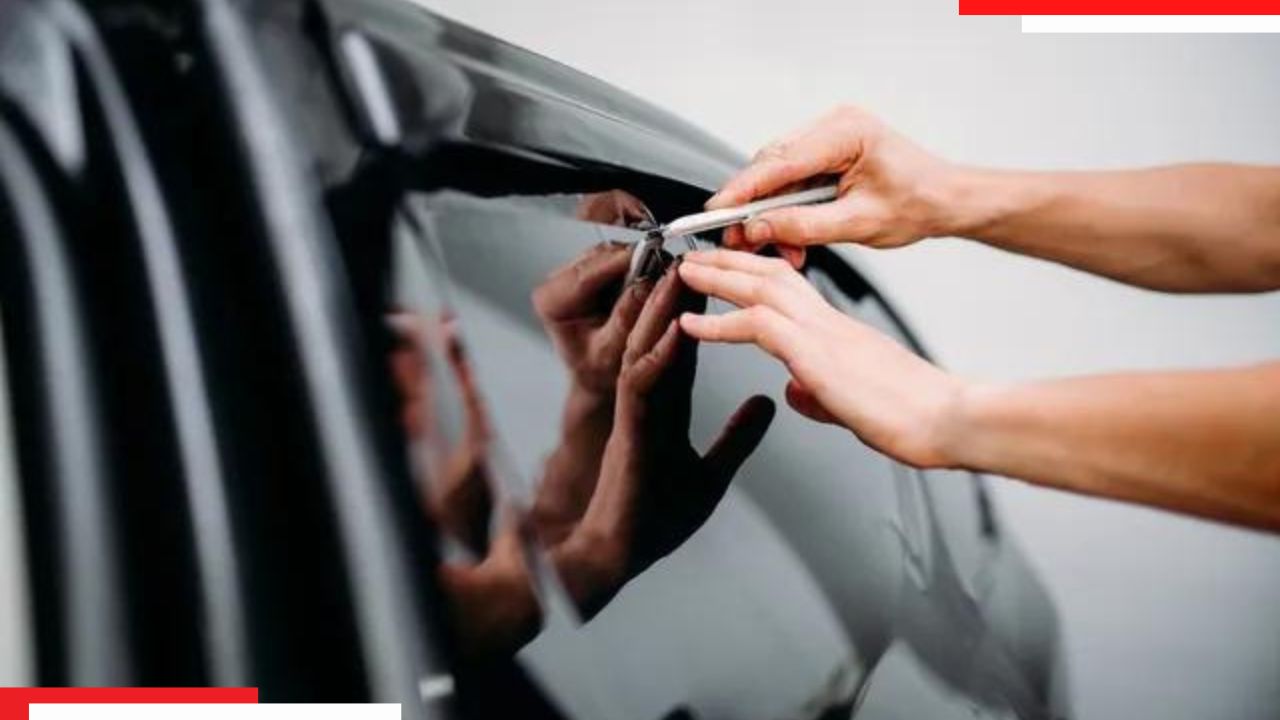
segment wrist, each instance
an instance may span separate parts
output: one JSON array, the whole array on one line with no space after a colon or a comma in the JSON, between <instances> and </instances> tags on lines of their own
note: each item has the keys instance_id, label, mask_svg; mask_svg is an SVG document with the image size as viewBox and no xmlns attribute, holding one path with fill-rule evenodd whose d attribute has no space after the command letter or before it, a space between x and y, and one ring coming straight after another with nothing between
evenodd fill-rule
<instances>
[{"instance_id":1,"label":"wrist","mask_svg":"<svg viewBox=\"0 0 1280 720\"><path fill-rule=\"evenodd\" d=\"M595 390L575 382L571 387L566 398L561 420L561 447L576 454L584 443L589 447L602 443L608 437L608 431L614 410L615 399L612 391L606 393Z\"/></svg>"},{"instance_id":2,"label":"wrist","mask_svg":"<svg viewBox=\"0 0 1280 720\"><path fill-rule=\"evenodd\" d=\"M1000 386L985 383L969 382L959 386L942 414L938 427L938 450L945 466L952 468L980 472L988 471L991 466L988 456L988 447L991 441L987 418L996 399L1001 392Z\"/></svg>"},{"instance_id":3,"label":"wrist","mask_svg":"<svg viewBox=\"0 0 1280 720\"><path fill-rule=\"evenodd\" d=\"M579 416L592 414L606 408L611 408L615 393L613 388L594 388L574 378L571 382L565 405L566 409L565 416L568 421Z\"/></svg>"},{"instance_id":4,"label":"wrist","mask_svg":"<svg viewBox=\"0 0 1280 720\"><path fill-rule=\"evenodd\" d=\"M542 623L541 610L523 561L517 560L513 562L486 562L476 566L462 566L443 564L438 568L438 578L448 600L458 640L464 655L470 659L505 657L530 641L538 634Z\"/></svg>"},{"instance_id":5,"label":"wrist","mask_svg":"<svg viewBox=\"0 0 1280 720\"><path fill-rule=\"evenodd\" d=\"M936 236L965 238L981 240L995 233L1004 220L1016 213L1018 205L1022 202L1023 184L1016 180L1013 173L955 164L943 173L936 193L937 199Z\"/></svg>"}]
</instances>

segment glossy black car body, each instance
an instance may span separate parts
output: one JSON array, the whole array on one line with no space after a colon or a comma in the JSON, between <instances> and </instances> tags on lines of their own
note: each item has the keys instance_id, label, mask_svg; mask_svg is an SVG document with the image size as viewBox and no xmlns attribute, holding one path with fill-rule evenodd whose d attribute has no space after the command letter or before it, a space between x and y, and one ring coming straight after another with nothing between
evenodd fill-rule
<instances>
[{"instance_id":1,"label":"glossy black car body","mask_svg":"<svg viewBox=\"0 0 1280 720\"><path fill-rule=\"evenodd\" d=\"M406 717L512 714L595 718L1044 717L1068 714L1053 605L990 506L980 477L899 467L840 433L783 411L712 517L682 546L631 581L585 625L533 539L520 538L542 608L540 633L511 656L473 658L434 571L440 563L478 561L442 537L420 499L425 471L402 422L403 392L386 363L398 347L388 316L443 317L466 344L477 391L458 402L486 416L483 455L500 506L519 507L535 494L542 461L554 444L566 380L530 298L549 274L602 242L638 242L646 225L695 210L742 160L711 137L618 90L397 0L130 1L6 0L0 4L0 260L5 358L17 461L14 527L23 527L21 563L0 571L26 587L30 644L0 648L31 664L28 681L44 685L255 685L265 700L404 702ZM701 444L749 392L778 393L783 371L747 349L702 348L693 400L693 435ZM807 274L836 305L916 345L889 305L847 260L825 250L812 252ZM435 393L458 395L459 380L423 359ZM592 213L620 198L641 205L643 218ZM437 419L456 438L467 431L456 410Z\"/></svg>"}]
</instances>

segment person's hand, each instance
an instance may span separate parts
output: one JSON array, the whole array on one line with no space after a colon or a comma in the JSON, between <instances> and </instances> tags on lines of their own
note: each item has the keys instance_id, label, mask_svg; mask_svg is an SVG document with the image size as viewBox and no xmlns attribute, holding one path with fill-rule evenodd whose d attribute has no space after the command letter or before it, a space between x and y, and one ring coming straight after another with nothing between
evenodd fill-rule
<instances>
[{"instance_id":1,"label":"person's hand","mask_svg":"<svg viewBox=\"0 0 1280 720\"><path fill-rule=\"evenodd\" d=\"M653 216L643 202L633 195L623 190L612 190L591 194L583 195L575 211L575 219L600 224L630 227L653 222Z\"/></svg>"},{"instance_id":2,"label":"person's hand","mask_svg":"<svg viewBox=\"0 0 1280 720\"><path fill-rule=\"evenodd\" d=\"M571 380L561 415L560 441L545 463L533 512L536 527L548 543L560 540L544 535L572 525L582 515L594 491L604 447L612 428L615 388L627 339L654 284L646 280L624 286L633 248L623 244L607 243L596 246L551 274L533 293L533 307L566 366Z\"/></svg>"},{"instance_id":3,"label":"person's hand","mask_svg":"<svg viewBox=\"0 0 1280 720\"><path fill-rule=\"evenodd\" d=\"M840 198L827 204L781 209L762 214L745 225L727 228L723 244L730 249L754 250L775 243L782 255L797 268L803 263L805 246L849 241L880 249L903 246L926 237L949 234L951 197L957 172L954 166L926 152L870 114L855 107L840 107L803 129L766 146L706 204L709 209L731 207L810 186L839 182Z\"/></svg>"},{"instance_id":4,"label":"person's hand","mask_svg":"<svg viewBox=\"0 0 1280 720\"><path fill-rule=\"evenodd\" d=\"M962 381L942 371L878 331L836 310L797 272L784 261L736 251L720 250L687 254L678 271L690 288L735 304L741 309L717 316L686 313L681 318L681 327L690 335L703 341L756 344L783 362L793 377L785 392L789 404L807 417L845 426L867 444L903 462L922 468L954 465L949 449L948 423L965 386Z\"/></svg>"},{"instance_id":5,"label":"person's hand","mask_svg":"<svg viewBox=\"0 0 1280 720\"><path fill-rule=\"evenodd\" d=\"M576 516L527 517L573 601L588 618L597 612L627 583L659 559L674 551L708 519L737 471L761 441L773 417L773 404L764 396L746 400L705 455L695 452L690 442L691 396L696 366L696 341L680 333L676 319L682 311L699 310L706 299L692 296L672 270L657 285L626 340L618 375L612 429L605 446L597 482L591 484L589 501ZM454 612L463 652L479 658L512 653L535 636L541 621L532 579L521 548L520 518L502 518L499 529L484 558L473 564L442 564L439 575Z\"/></svg>"},{"instance_id":6,"label":"person's hand","mask_svg":"<svg viewBox=\"0 0 1280 720\"><path fill-rule=\"evenodd\" d=\"M422 499L428 511L443 531L474 551L483 552L487 544L491 476L488 459L491 431L474 373L452 318L446 316L438 319L434 333L428 331L428 320L410 312L396 311L385 316L394 340L390 356L391 374L400 395L400 418L407 437L422 453L424 477L418 478ZM430 343L443 342L442 350L453 377L448 387L459 393L465 419L458 438L447 437L438 424L436 394L442 389L433 387Z\"/></svg>"},{"instance_id":7,"label":"person's hand","mask_svg":"<svg viewBox=\"0 0 1280 720\"><path fill-rule=\"evenodd\" d=\"M603 243L592 248L574 261L555 271L532 293L533 307L567 368L575 385L594 394L612 397L628 335L638 316L652 287L651 283L640 282L624 287L633 247L620 243Z\"/></svg>"},{"instance_id":8,"label":"person's hand","mask_svg":"<svg viewBox=\"0 0 1280 720\"><path fill-rule=\"evenodd\" d=\"M704 523L724 495L734 475L762 440L774 414L773 404L765 397L753 397L740 406L706 454L700 454L690 445L691 399L696 367L697 342L681 333L676 319L682 312L702 310L706 297L692 295L683 285L674 271L669 271L658 283L628 339L618 381L613 430L606 445L598 482L588 508L573 528L558 534L566 539L555 550L556 564L571 594L589 615L600 608L628 581L677 548Z\"/></svg>"}]
</instances>

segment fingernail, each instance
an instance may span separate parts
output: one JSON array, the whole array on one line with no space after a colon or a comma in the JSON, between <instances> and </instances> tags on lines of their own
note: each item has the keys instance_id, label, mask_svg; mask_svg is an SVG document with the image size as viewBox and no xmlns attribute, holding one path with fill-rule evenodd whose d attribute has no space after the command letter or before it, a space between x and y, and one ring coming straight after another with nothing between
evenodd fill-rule
<instances>
[{"instance_id":1,"label":"fingernail","mask_svg":"<svg viewBox=\"0 0 1280 720\"><path fill-rule=\"evenodd\" d=\"M642 301L646 299L654 287L654 283L648 278L638 278L632 285L630 290L636 300Z\"/></svg>"},{"instance_id":2,"label":"fingernail","mask_svg":"<svg viewBox=\"0 0 1280 720\"><path fill-rule=\"evenodd\" d=\"M770 242L772 238L772 229L768 222L764 220L753 220L746 224L745 230L748 240L756 244L762 244Z\"/></svg>"},{"instance_id":3,"label":"fingernail","mask_svg":"<svg viewBox=\"0 0 1280 720\"><path fill-rule=\"evenodd\" d=\"M709 198L703 206L708 209L713 209L722 199L723 193L716 193Z\"/></svg>"}]
</instances>

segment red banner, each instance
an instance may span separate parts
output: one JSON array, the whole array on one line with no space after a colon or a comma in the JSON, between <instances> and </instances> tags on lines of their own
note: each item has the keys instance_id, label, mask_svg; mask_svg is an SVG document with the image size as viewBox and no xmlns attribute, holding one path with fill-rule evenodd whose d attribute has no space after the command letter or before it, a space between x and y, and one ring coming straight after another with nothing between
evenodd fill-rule
<instances>
[{"instance_id":1,"label":"red banner","mask_svg":"<svg viewBox=\"0 0 1280 720\"><path fill-rule=\"evenodd\" d=\"M959 11L961 15L1208 15L1280 15L1280 0L959 0Z\"/></svg>"},{"instance_id":2,"label":"red banner","mask_svg":"<svg viewBox=\"0 0 1280 720\"><path fill-rule=\"evenodd\" d=\"M257 688L37 688L0 688L0 720L28 720L28 706L33 703L81 704L85 703L104 704L127 703L145 704L166 703L194 703L199 704L220 703L258 703L258 692Z\"/></svg>"}]
</instances>

